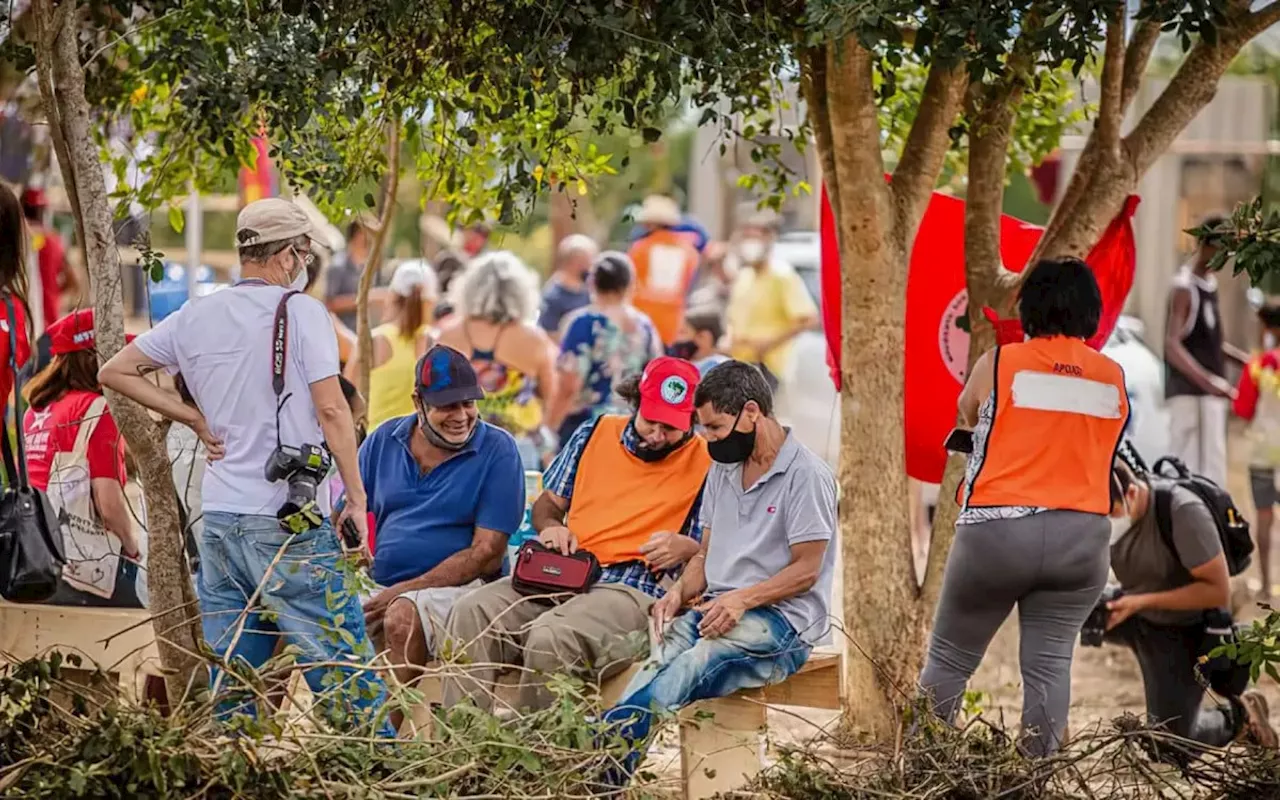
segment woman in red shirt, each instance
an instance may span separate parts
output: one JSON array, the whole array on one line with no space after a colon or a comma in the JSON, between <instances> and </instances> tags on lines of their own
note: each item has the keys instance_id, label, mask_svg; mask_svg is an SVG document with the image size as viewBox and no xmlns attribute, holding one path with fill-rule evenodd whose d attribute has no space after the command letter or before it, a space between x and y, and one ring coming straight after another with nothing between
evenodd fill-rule
<instances>
[{"instance_id":1,"label":"woman in red shirt","mask_svg":"<svg viewBox=\"0 0 1280 800\"><path fill-rule=\"evenodd\" d=\"M106 404L97 377L98 363L95 351L93 310L84 308L59 320L48 329L52 361L24 388L29 407L23 426L31 484L47 493L62 521L67 562L59 588L50 604L62 605L142 607L137 591L138 565L142 548L124 492L125 481L124 442Z\"/></svg>"},{"instance_id":2,"label":"woman in red shirt","mask_svg":"<svg viewBox=\"0 0 1280 800\"><path fill-rule=\"evenodd\" d=\"M10 358L8 333L11 322L7 308L3 301L3 292L13 294L16 322L14 331L17 344L17 363L20 368L29 358L29 341L25 309L28 284L27 259L30 246L18 198L0 181L0 404L4 405L7 419L7 407L15 376L9 362Z\"/></svg>"}]
</instances>

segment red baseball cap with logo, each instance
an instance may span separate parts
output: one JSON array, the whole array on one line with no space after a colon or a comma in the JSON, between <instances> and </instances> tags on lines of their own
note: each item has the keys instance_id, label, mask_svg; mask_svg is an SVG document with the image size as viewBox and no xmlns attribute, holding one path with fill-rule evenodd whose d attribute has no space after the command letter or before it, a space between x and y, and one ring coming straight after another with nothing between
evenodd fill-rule
<instances>
[{"instance_id":1,"label":"red baseball cap with logo","mask_svg":"<svg viewBox=\"0 0 1280 800\"><path fill-rule=\"evenodd\" d=\"M58 320L48 327L47 331L50 341L50 355L59 355L95 349L94 316L93 309L87 308L75 311ZM132 335L125 335L126 343L132 342L136 337Z\"/></svg>"},{"instance_id":2,"label":"red baseball cap with logo","mask_svg":"<svg viewBox=\"0 0 1280 800\"><path fill-rule=\"evenodd\" d=\"M682 431L690 431L694 409L694 394L700 378L699 370L690 361L668 356L661 356L649 362L642 375L639 389L640 395L639 412L647 421L665 424Z\"/></svg>"}]
</instances>

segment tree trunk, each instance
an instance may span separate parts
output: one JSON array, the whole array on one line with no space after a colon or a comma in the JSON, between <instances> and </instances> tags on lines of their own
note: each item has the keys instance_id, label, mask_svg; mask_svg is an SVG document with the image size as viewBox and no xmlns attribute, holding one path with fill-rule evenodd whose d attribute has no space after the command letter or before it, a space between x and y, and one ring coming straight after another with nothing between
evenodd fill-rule
<instances>
[{"instance_id":1,"label":"tree trunk","mask_svg":"<svg viewBox=\"0 0 1280 800\"><path fill-rule=\"evenodd\" d=\"M897 729L895 707L916 677L900 669L911 648L916 596L910 544L903 436L903 367L906 248L902 236L895 229L892 196L883 178L870 53L851 40L806 53L805 91L838 231L842 279L842 441L838 479L841 491L839 517L844 576L843 618L847 642L844 681L845 726L861 738L889 739Z\"/></svg>"},{"instance_id":2,"label":"tree trunk","mask_svg":"<svg viewBox=\"0 0 1280 800\"><path fill-rule=\"evenodd\" d=\"M50 0L41 0L36 7L42 26L41 47L47 50L42 62L54 69L51 84L55 95L49 105L57 109L59 129L55 138L62 140L59 161L66 184L74 189L76 221L85 233L84 243L94 302L98 357L104 361L124 346L123 303L119 256L115 243L99 152L92 135L90 113L84 90L84 76L77 45L77 18L73 9L56 8ZM107 393L110 410L138 465L147 502L148 556L148 586L158 644L171 702L178 703L193 685L202 685L203 661L200 656L202 635L195 594L184 557L176 494L163 435L142 407L113 392Z\"/></svg>"},{"instance_id":3,"label":"tree trunk","mask_svg":"<svg viewBox=\"0 0 1280 800\"><path fill-rule=\"evenodd\" d=\"M843 564L843 612L845 651L843 711L846 730L861 739L889 740L899 731L899 709L914 697L925 627L912 550L905 463L903 398L906 287L909 253L948 148L948 132L958 112L964 84L963 65L933 65L892 184L885 184L873 75L874 56L852 38L802 52L801 83L837 228L842 278L842 375L839 521Z\"/></svg>"},{"instance_id":4,"label":"tree trunk","mask_svg":"<svg viewBox=\"0 0 1280 800\"><path fill-rule=\"evenodd\" d=\"M357 346L359 366L356 385L359 391L365 398L369 398L369 384L373 358L371 330L368 305L370 290L375 276L381 268L383 252L393 220L399 180L400 128L398 117L388 124L387 155L387 171L379 221L357 289Z\"/></svg>"}]
</instances>

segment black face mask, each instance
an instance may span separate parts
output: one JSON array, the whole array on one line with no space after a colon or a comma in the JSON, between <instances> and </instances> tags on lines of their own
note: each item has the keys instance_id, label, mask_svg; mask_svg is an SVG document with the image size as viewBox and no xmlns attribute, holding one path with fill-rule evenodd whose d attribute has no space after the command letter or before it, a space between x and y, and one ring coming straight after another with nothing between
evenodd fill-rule
<instances>
[{"instance_id":1,"label":"black face mask","mask_svg":"<svg viewBox=\"0 0 1280 800\"><path fill-rule=\"evenodd\" d=\"M666 348L666 355L687 360L692 360L698 349L696 342L692 340L683 340L674 342Z\"/></svg>"},{"instance_id":2,"label":"black face mask","mask_svg":"<svg viewBox=\"0 0 1280 800\"><path fill-rule=\"evenodd\" d=\"M657 448L650 448L643 446L643 442L641 438L641 444L636 447L634 453L639 459L647 463L653 463L661 460L680 448L689 441L693 434L691 429L677 443ZM635 421L634 416L629 424L638 439L639 433L635 431Z\"/></svg>"},{"instance_id":3,"label":"black face mask","mask_svg":"<svg viewBox=\"0 0 1280 800\"><path fill-rule=\"evenodd\" d=\"M461 442L453 442L448 439L431 425L424 413L419 413L418 421L419 426L428 442L440 449L453 452L459 451L466 447L475 434L479 425L473 426L467 437Z\"/></svg>"},{"instance_id":4,"label":"black face mask","mask_svg":"<svg viewBox=\"0 0 1280 800\"><path fill-rule=\"evenodd\" d=\"M733 464L745 462L750 456L754 449L757 433L755 428L748 432L737 431L736 427L742 415L740 411L729 434L717 441L708 441L708 453L714 461L725 464Z\"/></svg>"}]
</instances>

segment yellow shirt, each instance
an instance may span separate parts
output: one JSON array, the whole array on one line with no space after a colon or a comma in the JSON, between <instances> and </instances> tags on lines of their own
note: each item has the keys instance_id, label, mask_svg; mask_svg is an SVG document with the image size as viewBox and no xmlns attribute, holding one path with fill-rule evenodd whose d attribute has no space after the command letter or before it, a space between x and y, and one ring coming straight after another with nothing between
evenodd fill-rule
<instances>
[{"instance_id":1,"label":"yellow shirt","mask_svg":"<svg viewBox=\"0 0 1280 800\"><path fill-rule=\"evenodd\" d=\"M385 337L391 348L391 357L384 363L371 369L368 405L368 420L370 432L385 421L415 413L412 398L415 387L415 371L417 360L416 343L425 328L420 329L412 338L402 338L398 324L390 323L381 325L373 330L372 335Z\"/></svg>"},{"instance_id":2,"label":"yellow shirt","mask_svg":"<svg viewBox=\"0 0 1280 800\"><path fill-rule=\"evenodd\" d=\"M766 270L741 268L732 286L726 312L726 320L733 344L731 354L735 359L752 362L758 359L750 344L772 340L790 330L801 320L817 318L818 310L802 279L788 263L772 260ZM793 344L789 342L768 352L764 358L765 365L778 378L783 377Z\"/></svg>"}]
</instances>

